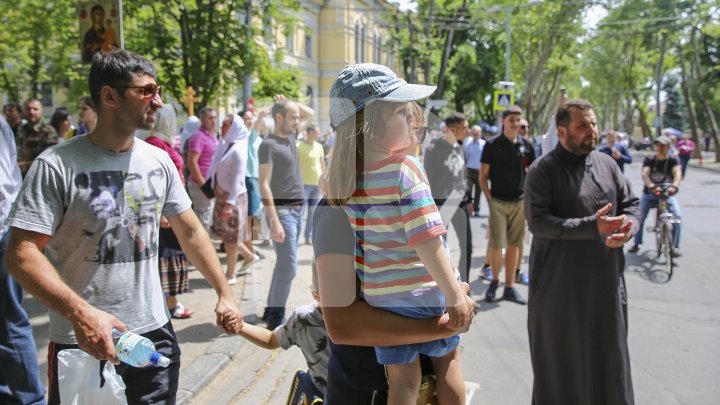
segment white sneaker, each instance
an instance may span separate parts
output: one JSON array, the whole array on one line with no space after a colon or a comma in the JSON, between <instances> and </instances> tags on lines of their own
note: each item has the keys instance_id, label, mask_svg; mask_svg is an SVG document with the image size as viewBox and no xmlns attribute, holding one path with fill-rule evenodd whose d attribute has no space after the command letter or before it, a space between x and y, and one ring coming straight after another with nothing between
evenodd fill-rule
<instances>
[{"instance_id":1,"label":"white sneaker","mask_svg":"<svg viewBox=\"0 0 720 405\"><path fill-rule=\"evenodd\" d=\"M246 273L248 268L256 262L261 260L259 256L256 254L254 254L252 260L244 260L242 264L236 274L239 275L244 274Z\"/></svg>"},{"instance_id":2,"label":"white sneaker","mask_svg":"<svg viewBox=\"0 0 720 405\"><path fill-rule=\"evenodd\" d=\"M232 278L228 278L227 281L230 286L236 285L237 284L237 280L236 277L230 277Z\"/></svg>"}]
</instances>

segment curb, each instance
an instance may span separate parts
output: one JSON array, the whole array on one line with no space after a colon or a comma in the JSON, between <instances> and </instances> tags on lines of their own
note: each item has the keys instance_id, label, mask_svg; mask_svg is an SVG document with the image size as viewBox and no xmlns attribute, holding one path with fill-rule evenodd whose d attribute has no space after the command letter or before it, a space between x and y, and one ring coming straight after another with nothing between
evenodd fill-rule
<instances>
[{"instance_id":1,"label":"curb","mask_svg":"<svg viewBox=\"0 0 720 405\"><path fill-rule=\"evenodd\" d=\"M216 339L206 350L204 354L197 357L186 367L182 369L176 400L177 405L190 404L192 399L213 381L227 367L243 348L248 341L239 335L229 335L225 334ZM249 271L245 277L244 283L239 304L243 314L251 314L250 318L245 316L245 322L250 322L257 310L257 306L254 301L253 286L256 284L253 279L253 272Z\"/></svg>"}]
</instances>

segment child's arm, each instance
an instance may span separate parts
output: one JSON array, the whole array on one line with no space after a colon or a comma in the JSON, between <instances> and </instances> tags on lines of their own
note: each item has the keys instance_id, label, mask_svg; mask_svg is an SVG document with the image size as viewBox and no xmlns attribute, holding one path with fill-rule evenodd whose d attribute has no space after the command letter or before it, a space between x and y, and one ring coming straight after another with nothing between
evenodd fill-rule
<instances>
[{"instance_id":1,"label":"child's arm","mask_svg":"<svg viewBox=\"0 0 720 405\"><path fill-rule=\"evenodd\" d=\"M444 294L446 308L450 317L449 325L454 328L459 328L464 326L469 320L471 311L466 303L465 296L458 282L453 268L439 237L433 237L415 246L415 249L420 259Z\"/></svg>"},{"instance_id":2,"label":"child's arm","mask_svg":"<svg viewBox=\"0 0 720 405\"><path fill-rule=\"evenodd\" d=\"M242 329L237 333L252 343L266 349L273 350L280 347L279 343L274 332L264 328L246 323L243 323Z\"/></svg>"}]
</instances>

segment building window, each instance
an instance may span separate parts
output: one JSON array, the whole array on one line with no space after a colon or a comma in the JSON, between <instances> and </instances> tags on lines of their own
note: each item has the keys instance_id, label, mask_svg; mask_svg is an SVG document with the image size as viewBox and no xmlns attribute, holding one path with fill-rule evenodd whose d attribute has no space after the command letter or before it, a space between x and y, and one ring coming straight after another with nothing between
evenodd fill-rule
<instances>
[{"instance_id":1,"label":"building window","mask_svg":"<svg viewBox=\"0 0 720 405\"><path fill-rule=\"evenodd\" d=\"M382 48L383 38L381 34L378 38L377 43L377 48L376 53L377 51L376 63L381 64L382 64Z\"/></svg>"},{"instance_id":2,"label":"building window","mask_svg":"<svg viewBox=\"0 0 720 405\"><path fill-rule=\"evenodd\" d=\"M305 56L308 58L312 59L313 54L312 47L313 46L312 39L312 34L306 33L305 36Z\"/></svg>"},{"instance_id":3,"label":"building window","mask_svg":"<svg viewBox=\"0 0 720 405\"><path fill-rule=\"evenodd\" d=\"M42 106L54 106L54 99L53 95L54 95L52 84L50 82L46 82L41 84L39 98L41 102Z\"/></svg>"},{"instance_id":4,"label":"building window","mask_svg":"<svg viewBox=\"0 0 720 405\"><path fill-rule=\"evenodd\" d=\"M356 64L361 62L360 57L360 32L359 23L357 23L355 27L355 60Z\"/></svg>"},{"instance_id":5,"label":"building window","mask_svg":"<svg viewBox=\"0 0 720 405\"><path fill-rule=\"evenodd\" d=\"M311 86L307 86L306 91L306 95L307 105L311 106L312 108L314 105L314 94L313 89Z\"/></svg>"},{"instance_id":6,"label":"building window","mask_svg":"<svg viewBox=\"0 0 720 405\"><path fill-rule=\"evenodd\" d=\"M365 27L362 27L361 32L361 60L363 63L366 62L366 45L365 41L366 35L366 31Z\"/></svg>"},{"instance_id":7,"label":"building window","mask_svg":"<svg viewBox=\"0 0 720 405\"><path fill-rule=\"evenodd\" d=\"M263 35L265 42L269 44L272 43L273 37L273 33L272 20L269 14L265 14L264 16L263 14Z\"/></svg>"},{"instance_id":8,"label":"building window","mask_svg":"<svg viewBox=\"0 0 720 405\"><path fill-rule=\"evenodd\" d=\"M286 44L288 51L290 55L294 55L295 53L295 32L294 27L289 27L287 32L286 33Z\"/></svg>"}]
</instances>

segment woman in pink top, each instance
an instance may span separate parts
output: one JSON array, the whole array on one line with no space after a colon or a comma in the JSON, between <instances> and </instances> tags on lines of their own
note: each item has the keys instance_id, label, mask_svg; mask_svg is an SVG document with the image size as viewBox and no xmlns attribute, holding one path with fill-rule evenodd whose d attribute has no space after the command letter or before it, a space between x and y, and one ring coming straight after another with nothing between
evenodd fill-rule
<instances>
[{"instance_id":1,"label":"woman in pink top","mask_svg":"<svg viewBox=\"0 0 720 405\"><path fill-rule=\"evenodd\" d=\"M186 319L192 315L192 311L181 304L177 301L177 295L187 292L189 287L188 261L167 219L163 216L160 223L159 248L158 252L160 277L168 309L172 317L178 319ZM180 174L181 180L185 183L183 175L183 161L181 156L173 147L176 130L176 117L174 109L171 104L167 104L161 109L155 112L156 120L155 126L145 141L167 152Z\"/></svg>"},{"instance_id":2,"label":"woman in pink top","mask_svg":"<svg viewBox=\"0 0 720 405\"><path fill-rule=\"evenodd\" d=\"M677 142L676 146L678 150L678 154L681 165L682 173L682 177L685 178L688 163L691 158L693 153L696 148L695 144L690 138L690 134L684 134L682 139Z\"/></svg>"}]
</instances>

